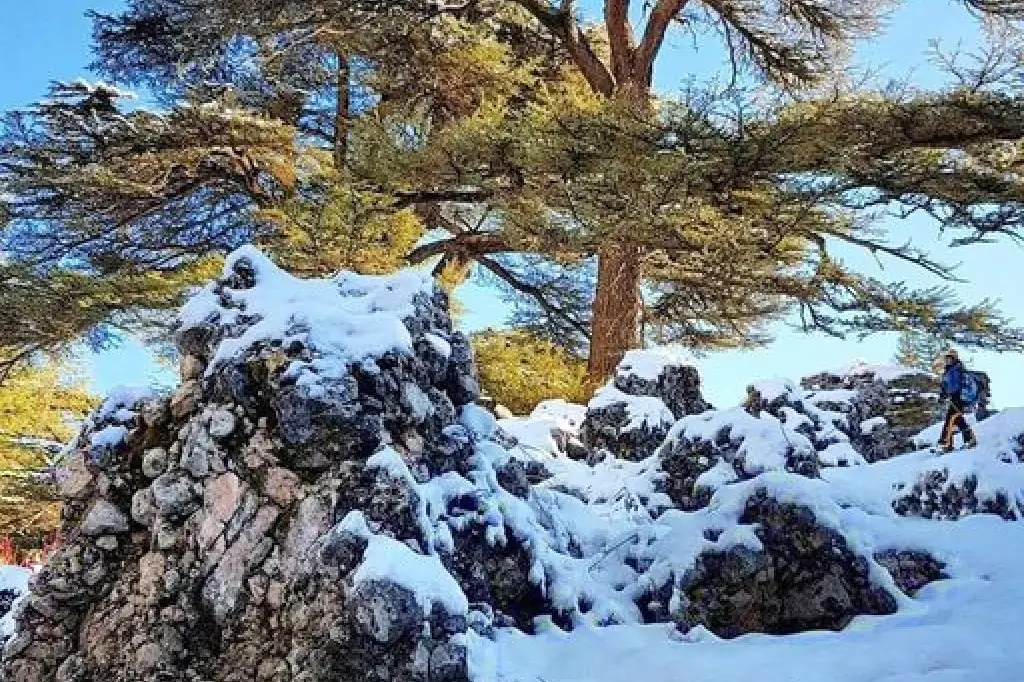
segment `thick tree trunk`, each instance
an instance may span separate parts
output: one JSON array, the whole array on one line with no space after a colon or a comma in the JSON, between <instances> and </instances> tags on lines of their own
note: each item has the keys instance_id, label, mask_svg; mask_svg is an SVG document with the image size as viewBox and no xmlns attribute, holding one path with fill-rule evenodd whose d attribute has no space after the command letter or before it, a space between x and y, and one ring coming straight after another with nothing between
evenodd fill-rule
<instances>
[{"instance_id":1,"label":"thick tree trunk","mask_svg":"<svg viewBox=\"0 0 1024 682\"><path fill-rule=\"evenodd\" d=\"M592 333L588 371L590 381L596 383L602 381L611 375L626 351L639 345L639 326L642 313L641 285L643 272L641 252L638 247L626 245L613 245L602 250L599 255L597 289L592 311Z\"/></svg>"},{"instance_id":2,"label":"thick tree trunk","mask_svg":"<svg viewBox=\"0 0 1024 682\"><path fill-rule=\"evenodd\" d=\"M346 166L348 149L348 137L350 126L350 67L347 53L337 51L337 72L336 76L337 98L335 113L334 148L335 171L341 172Z\"/></svg>"}]
</instances>

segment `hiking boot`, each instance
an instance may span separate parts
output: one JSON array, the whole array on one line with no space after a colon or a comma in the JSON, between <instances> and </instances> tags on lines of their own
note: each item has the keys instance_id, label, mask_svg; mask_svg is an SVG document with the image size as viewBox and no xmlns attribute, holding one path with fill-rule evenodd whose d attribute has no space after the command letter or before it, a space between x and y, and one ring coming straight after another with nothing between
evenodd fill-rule
<instances>
[{"instance_id":1,"label":"hiking boot","mask_svg":"<svg viewBox=\"0 0 1024 682\"><path fill-rule=\"evenodd\" d=\"M975 448L978 446L978 442L975 436L972 434L967 440L966 444L966 448Z\"/></svg>"},{"instance_id":2,"label":"hiking boot","mask_svg":"<svg viewBox=\"0 0 1024 682\"><path fill-rule=\"evenodd\" d=\"M953 451L953 446L943 444L939 446L938 451L942 454L947 454Z\"/></svg>"}]
</instances>

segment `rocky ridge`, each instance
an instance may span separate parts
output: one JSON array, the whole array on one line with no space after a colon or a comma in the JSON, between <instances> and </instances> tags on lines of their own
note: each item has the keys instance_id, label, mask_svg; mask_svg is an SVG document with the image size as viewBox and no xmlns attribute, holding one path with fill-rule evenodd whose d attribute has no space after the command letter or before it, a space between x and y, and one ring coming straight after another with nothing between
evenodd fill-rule
<instances>
[{"instance_id":1,"label":"rocky ridge","mask_svg":"<svg viewBox=\"0 0 1024 682\"><path fill-rule=\"evenodd\" d=\"M223 276L194 297L180 315L181 386L171 395L124 391L108 397L73 443L64 490L63 545L34 579L30 593L15 607L16 630L3 647L2 675L11 682L177 680L308 682L333 679L441 682L491 679L480 657L501 630L538 631L635 623L673 623L680 632L710 631L719 636L842 628L858 616L894 613L929 582L945 577L945 559L903 544L899 533L859 532L855 490L844 483L851 475L877 467L892 493L879 513L899 527L899 495L936 466L917 452L871 465L857 428L877 415L857 411L855 394L833 404L786 383L756 383L745 406L713 411L701 396L694 364L664 351L631 354L588 409L554 400L539 406L532 417L497 420L473 402L479 393L468 342L451 327L444 295L419 274L296 281L250 248L229 257ZM985 469L964 463L962 473L978 471L980 496L1024 488L1016 460L999 461ZM1012 431L1013 413L978 432L984 440Z\"/></svg>"}]
</instances>

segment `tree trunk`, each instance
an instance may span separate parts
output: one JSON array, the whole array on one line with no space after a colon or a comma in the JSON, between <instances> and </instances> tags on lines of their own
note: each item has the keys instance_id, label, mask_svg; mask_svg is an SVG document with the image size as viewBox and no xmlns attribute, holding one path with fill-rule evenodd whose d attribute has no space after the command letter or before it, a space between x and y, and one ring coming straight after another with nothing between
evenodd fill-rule
<instances>
[{"instance_id":1,"label":"tree trunk","mask_svg":"<svg viewBox=\"0 0 1024 682\"><path fill-rule=\"evenodd\" d=\"M592 334L588 367L588 379L594 383L601 382L610 376L626 351L639 345L639 327L642 311L641 285L643 272L640 248L629 245L611 245L599 253L597 290L592 310Z\"/></svg>"},{"instance_id":2,"label":"tree trunk","mask_svg":"<svg viewBox=\"0 0 1024 682\"><path fill-rule=\"evenodd\" d=\"M339 50L336 54L337 60L337 72L336 76L337 98L335 114L334 147L334 153L335 171L340 172L347 166L348 138L350 124L350 67L347 55Z\"/></svg>"}]
</instances>

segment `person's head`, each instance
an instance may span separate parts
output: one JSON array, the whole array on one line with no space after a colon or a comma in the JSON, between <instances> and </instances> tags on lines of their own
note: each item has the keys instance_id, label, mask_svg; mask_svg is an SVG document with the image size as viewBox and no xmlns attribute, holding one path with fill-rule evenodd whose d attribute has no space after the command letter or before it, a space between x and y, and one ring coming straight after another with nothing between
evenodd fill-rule
<instances>
[{"instance_id":1,"label":"person's head","mask_svg":"<svg viewBox=\"0 0 1024 682\"><path fill-rule=\"evenodd\" d=\"M957 352L953 349L949 349L943 353L943 357L944 365L948 367L953 364L959 360Z\"/></svg>"}]
</instances>

